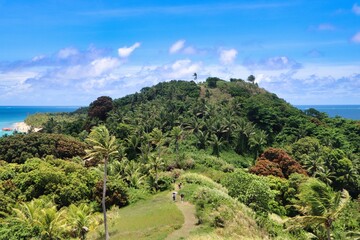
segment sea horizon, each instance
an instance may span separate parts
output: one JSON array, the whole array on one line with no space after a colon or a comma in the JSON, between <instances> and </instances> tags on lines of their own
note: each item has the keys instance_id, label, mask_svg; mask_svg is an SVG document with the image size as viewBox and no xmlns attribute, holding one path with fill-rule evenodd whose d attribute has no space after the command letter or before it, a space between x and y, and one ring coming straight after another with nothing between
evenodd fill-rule
<instances>
[{"instance_id":1,"label":"sea horizon","mask_svg":"<svg viewBox=\"0 0 360 240\"><path fill-rule=\"evenodd\" d=\"M82 106L0 106L0 137L7 134L9 135L12 134L12 131L3 131L3 128L9 128L13 129L14 125L19 122L24 122L27 116L37 113L50 113L67 112L71 112L81 107Z\"/></svg>"},{"instance_id":2,"label":"sea horizon","mask_svg":"<svg viewBox=\"0 0 360 240\"><path fill-rule=\"evenodd\" d=\"M322 112L326 113L329 117L334 117L338 116L349 119L356 120L360 120L360 104L331 104L327 105L321 104L312 104L314 105L309 104L306 104L302 105L292 105L295 107L303 111L308 109L313 108L321 112Z\"/></svg>"}]
</instances>

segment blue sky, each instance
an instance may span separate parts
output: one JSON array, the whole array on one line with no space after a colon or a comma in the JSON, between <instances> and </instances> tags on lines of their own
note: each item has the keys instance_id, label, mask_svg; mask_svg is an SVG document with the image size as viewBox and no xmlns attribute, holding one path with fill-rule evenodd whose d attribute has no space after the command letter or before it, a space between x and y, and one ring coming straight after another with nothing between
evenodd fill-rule
<instances>
[{"instance_id":1,"label":"blue sky","mask_svg":"<svg viewBox=\"0 0 360 240\"><path fill-rule=\"evenodd\" d=\"M239 1L158 0L154 1L124 0L120 1L90 0L31 0L0 0L0 105L87 105L99 96L105 95L118 98L137 91L146 86L151 86L161 81L168 81L174 79L191 80L194 72L198 73L198 81L204 81L209 75L225 79L234 78L246 79L252 73L259 85L293 104L360 104L360 1L337 0Z\"/></svg>"}]
</instances>

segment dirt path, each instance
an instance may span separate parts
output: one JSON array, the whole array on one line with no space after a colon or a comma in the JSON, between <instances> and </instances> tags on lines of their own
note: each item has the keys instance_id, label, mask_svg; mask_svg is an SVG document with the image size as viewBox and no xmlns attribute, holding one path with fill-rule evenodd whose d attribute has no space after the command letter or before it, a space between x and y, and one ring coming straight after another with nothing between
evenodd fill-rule
<instances>
[{"instance_id":1,"label":"dirt path","mask_svg":"<svg viewBox=\"0 0 360 240\"><path fill-rule=\"evenodd\" d=\"M167 240L174 240L183 239L189 236L190 232L196 228L197 218L196 220L195 213L195 206L188 202L184 202L178 201L176 203L177 206L184 216L184 223L181 228L176 230L169 235L166 239Z\"/></svg>"}]
</instances>

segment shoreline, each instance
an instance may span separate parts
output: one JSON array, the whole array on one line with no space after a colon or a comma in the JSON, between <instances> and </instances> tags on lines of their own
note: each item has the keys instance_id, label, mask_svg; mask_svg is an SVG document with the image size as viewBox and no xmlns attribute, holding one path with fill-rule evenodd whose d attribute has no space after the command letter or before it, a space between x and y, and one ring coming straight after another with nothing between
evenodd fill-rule
<instances>
[{"instance_id":1,"label":"shoreline","mask_svg":"<svg viewBox=\"0 0 360 240\"><path fill-rule=\"evenodd\" d=\"M43 128L31 128L33 127L29 125L24 122L17 122L15 123L14 123L12 127L13 129L13 131L15 131L23 133L27 133L32 129L33 132L37 132L41 130Z\"/></svg>"}]
</instances>

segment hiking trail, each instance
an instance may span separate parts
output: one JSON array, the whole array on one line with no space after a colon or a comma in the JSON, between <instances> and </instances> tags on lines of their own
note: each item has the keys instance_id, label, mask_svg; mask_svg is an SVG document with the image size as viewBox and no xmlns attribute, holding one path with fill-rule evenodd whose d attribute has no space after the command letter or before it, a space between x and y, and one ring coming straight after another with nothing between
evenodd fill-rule
<instances>
[{"instance_id":1,"label":"hiking trail","mask_svg":"<svg viewBox=\"0 0 360 240\"><path fill-rule=\"evenodd\" d=\"M196 211L194 205L186 201L180 202L182 201L178 200L175 203L176 205L182 213L184 217L184 222L181 228L177 229L167 236L166 240L173 240L184 239L190 235L190 232L194 230L197 226L197 222L198 222L195 216Z\"/></svg>"}]
</instances>

